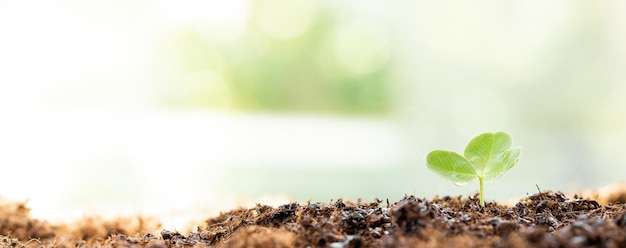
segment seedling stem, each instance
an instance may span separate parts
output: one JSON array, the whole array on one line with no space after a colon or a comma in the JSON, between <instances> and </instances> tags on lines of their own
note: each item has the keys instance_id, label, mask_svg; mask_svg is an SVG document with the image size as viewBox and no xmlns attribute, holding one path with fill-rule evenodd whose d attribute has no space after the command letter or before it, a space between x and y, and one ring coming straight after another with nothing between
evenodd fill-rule
<instances>
[{"instance_id":1,"label":"seedling stem","mask_svg":"<svg viewBox=\"0 0 626 248\"><path fill-rule=\"evenodd\" d=\"M483 183L483 177L478 177L479 181L480 191L479 198L480 202L480 206L484 208L485 207L484 198L484 193L483 188L484 190Z\"/></svg>"}]
</instances>

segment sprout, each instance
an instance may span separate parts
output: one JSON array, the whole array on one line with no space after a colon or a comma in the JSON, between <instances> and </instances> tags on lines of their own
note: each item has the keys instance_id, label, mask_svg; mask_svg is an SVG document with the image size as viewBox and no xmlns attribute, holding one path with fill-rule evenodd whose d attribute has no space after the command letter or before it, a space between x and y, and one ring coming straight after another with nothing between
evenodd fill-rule
<instances>
[{"instance_id":1,"label":"sprout","mask_svg":"<svg viewBox=\"0 0 626 248\"><path fill-rule=\"evenodd\" d=\"M483 133L471 140L465 149L464 156L451 151L441 150L435 150L429 153L426 159L426 164L429 169L454 183L458 186L462 186L477 177L479 181L480 189L480 206L485 207L484 200L483 182L499 178L501 176L518 162L521 151L520 147L511 148L511 137L506 133L500 131L495 133Z\"/></svg>"}]
</instances>

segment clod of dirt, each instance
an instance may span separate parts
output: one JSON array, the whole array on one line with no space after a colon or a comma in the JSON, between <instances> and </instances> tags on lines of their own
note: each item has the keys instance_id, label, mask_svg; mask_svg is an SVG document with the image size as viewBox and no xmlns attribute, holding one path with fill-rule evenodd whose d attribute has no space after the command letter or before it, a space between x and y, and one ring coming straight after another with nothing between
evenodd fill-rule
<instances>
[{"instance_id":1,"label":"clod of dirt","mask_svg":"<svg viewBox=\"0 0 626 248\"><path fill-rule=\"evenodd\" d=\"M392 205L379 200L371 202L337 200L326 203L291 203L276 207L258 205L251 208L242 208L229 211L207 220L194 231L186 235L173 231L163 230L159 233L152 233L156 225L149 221L139 218L105 222L95 219L89 219L70 225L54 225L28 217L28 209L22 204L0 205L0 246L7 247L227 247L412 247L420 246L437 247L626 247L626 203L610 203L602 205L594 200L575 196L572 200L559 192L542 192L523 199L511 206L488 202L484 208L479 207L477 195L469 197L436 197L430 200L407 196Z\"/></svg>"}]
</instances>

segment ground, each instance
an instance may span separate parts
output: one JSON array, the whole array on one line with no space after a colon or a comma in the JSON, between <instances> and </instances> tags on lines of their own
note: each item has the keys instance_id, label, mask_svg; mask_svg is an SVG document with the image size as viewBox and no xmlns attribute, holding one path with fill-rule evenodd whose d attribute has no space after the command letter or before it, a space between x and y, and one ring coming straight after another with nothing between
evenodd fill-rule
<instances>
[{"instance_id":1,"label":"ground","mask_svg":"<svg viewBox=\"0 0 626 248\"><path fill-rule=\"evenodd\" d=\"M260 205L223 212L218 216L207 219L192 232L183 234L170 230L161 229L157 220L140 217L105 220L97 218L87 218L71 224L54 224L32 218L25 203L0 203L0 247L255 247L475 247L626 247L626 190L619 190L602 197L584 198L577 195L568 198L561 192L542 191L520 200L511 206L489 201L483 209L478 205L478 195L466 197L436 197L432 199L424 199L413 196L406 196L400 201L391 203L387 200L377 200L373 202L355 202L339 199L324 203L287 203L278 207Z\"/></svg>"}]
</instances>

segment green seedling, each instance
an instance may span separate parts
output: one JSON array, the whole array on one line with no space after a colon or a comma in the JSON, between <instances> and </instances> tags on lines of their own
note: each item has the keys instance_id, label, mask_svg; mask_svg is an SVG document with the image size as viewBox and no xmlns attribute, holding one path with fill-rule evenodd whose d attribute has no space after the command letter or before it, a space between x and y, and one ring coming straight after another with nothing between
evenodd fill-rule
<instances>
[{"instance_id":1,"label":"green seedling","mask_svg":"<svg viewBox=\"0 0 626 248\"><path fill-rule=\"evenodd\" d=\"M480 206L484 208L484 196L483 183L490 180L497 179L514 166L518 162L521 151L521 147L517 147L511 148L511 137L506 133L500 131L495 133L483 133L472 139L464 150L464 156L452 151L440 150L436 150L432 151L427 155L426 162L427 167L442 177L451 181L458 186L463 186L475 178L478 178L480 187Z\"/></svg>"}]
</instances>

